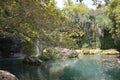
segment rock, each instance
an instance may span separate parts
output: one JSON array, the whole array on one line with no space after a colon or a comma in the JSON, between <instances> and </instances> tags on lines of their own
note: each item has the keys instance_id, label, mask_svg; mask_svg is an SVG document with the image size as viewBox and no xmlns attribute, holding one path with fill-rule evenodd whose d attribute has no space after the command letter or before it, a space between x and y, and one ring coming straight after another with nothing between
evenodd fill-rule
<instances>
[{"instance_id":1,"label":"rock","mask_svg":"<svg viewBox=\"0 0 120 80\"><path fill-rule=\"evenodd\" d=\"M57 53L65 55L74 54L78 53L74 50L69 49L65 48L54 47L56 48L52 49Z\"/></svg>"},{"instance_id":2,"label":"rock","mask_svg":"<svg viewBox=\"0 0 120 80\"><path fill-rule=\"evenodd\" d=\"M62 58L70 57L73 58L71 57L76 57L78 54L76 50L66 49L68 48L62 48L57 47L53 48L54 51L62 56Z\"/></svg>"},{"instance_id":3,"label":"rock","mask_svg":"<svg viewBox=\"0 0 120 80\"><path fill-rule=\"evenodd\" d=\"M117 62L120 63L120 58L117 58Z\"/></svg>"},{"instance_id":4,"label":"rock","mask_svg":"<svg viewBox=\"0 0 120 80\"><path fill-rule=\"evenodd\" d=\"M103 54L112 55L119 54L120 52L115 49L109 49L107 50L103 50L102 54L103 52Z\"/></svg>"},{"instance_id":5,"label":"rock","mask_svg":"<svg viewBox=\"0 0 120 80\"><path fill-rule=\"evenodd\" d=\"M0 80L19 80L15 77L16 76L6 71L0 70Z\"/></svg>"},{"instance_id":6,"label":"rock","mask_svg":"<svg viewBox=\"0 0 120 80\"><path fill-rule=\"evenodd\" d=\"M33 57L25 57L23 61L23 63L33 65L40 65L42 63L42 59L41 61L38 57L35 57L31 56Z\"/></svg>"}]
</instances>

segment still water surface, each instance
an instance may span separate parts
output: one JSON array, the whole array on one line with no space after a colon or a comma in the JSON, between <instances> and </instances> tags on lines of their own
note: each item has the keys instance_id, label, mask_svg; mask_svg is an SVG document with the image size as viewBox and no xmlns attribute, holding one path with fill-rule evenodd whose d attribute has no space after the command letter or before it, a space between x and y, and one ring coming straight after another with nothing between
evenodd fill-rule
<instances>
[{"instance_id":1,"label":"still water surface","mask_svg":"<svg viewBox=\"0 0 120 80\"><path fill-rule=\"evenodd\" d=\"M0 61L0 69L6 70L16 75L19 79L20 80L120 80L120 63L119 65L114 57L116 56L104 56L96 55L92 56L88 55L90 56L83 56L83 57L79 59L75 58L71 59L58 60L52 61L47 62L41 66L31 66L22 64L21 61Z\"/></svg>"}]
</instances>

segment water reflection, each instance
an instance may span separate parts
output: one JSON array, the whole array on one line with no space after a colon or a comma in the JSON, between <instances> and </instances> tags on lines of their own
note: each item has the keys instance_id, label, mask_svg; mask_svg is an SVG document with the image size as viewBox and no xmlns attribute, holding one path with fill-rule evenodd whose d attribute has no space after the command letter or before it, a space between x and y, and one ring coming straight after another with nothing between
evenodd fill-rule
<instances>
[{"instance_id":1,"label":"water reflection","mask_svg":"<svg viewBox=\"0 0 120 80\"><path fill-rule=\"evenodd\" d=\"M120 75L120 70L119 66L120 66L114 59L116 58L112 58L115 56L96 56L98 57L92 56L84 56L83 58L79 59L72 59L60 60L52 61L48 62L41 66L35 66L23 65L22 63L18 62L12 62L6 63L0 62L0 69L2 69L7 70L16 75L19 79L20 80L120 80L119 73Z\"/></svg>"},{"instance_id":2,"label":"water reflection","mask_svg":"<svg viewBox=\"0 0 120 80\"><path fill-rule=\"evenodd\" d=\"M111 76L112 80L120 80L120 74L119 76L120 72L120 68L116 67L115 67L111 69L108 69L106 72L107 75Z\"/></svg>"},{"instance_id":3,"label":"water reflection","mask_svg":"<svg viewBox=\"0 0 120 80\"><path fill-rule=\"evenodd\" d=\"M12 62L4 62L0 63L0 69L6 70L14 74L18 77L19 80L44 80L43 74L41 68L38 66L31 66L22 64L22 62L10 61Z\"/></svg>"},{"instance_id":4,"label":"water reflection","mask_svg":"<svg viewBox=\"0 0 120 80\"><path fill-rule=\"evenodd\" d=\"M63 72L60 76L59 74L59 80L88 80L88 77L82 74L82 71L75 69L67 67L65 68L64 68Z\"/></svg>"}]
</instances>

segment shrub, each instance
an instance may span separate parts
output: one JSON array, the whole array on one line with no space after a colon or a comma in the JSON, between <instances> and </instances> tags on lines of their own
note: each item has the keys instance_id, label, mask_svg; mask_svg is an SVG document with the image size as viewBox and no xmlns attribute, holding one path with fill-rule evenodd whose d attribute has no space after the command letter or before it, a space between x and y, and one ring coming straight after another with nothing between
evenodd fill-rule
<instances>
[{"instance_id":1,"label":"shrub","mask_svg":"<svg viewBox=\"0 0 120 80\"><path fill-rule=\"evenodd\" d=\"M51 48L48 48L44 49L40 57L40 59L45 60L53 60L59 58L59 54L58 54Z\"/></svg>"},{"instance_id":2,"label":"shrub","mask_svg":"<svg viewBox=\"0 0 120 80\"><path fill-rule=\"evenodd\" d=\"M82 53L86 55L90 54L90 53L89 49L85 48L83 48L82 51Z\"/></svg>"}]
</instances>

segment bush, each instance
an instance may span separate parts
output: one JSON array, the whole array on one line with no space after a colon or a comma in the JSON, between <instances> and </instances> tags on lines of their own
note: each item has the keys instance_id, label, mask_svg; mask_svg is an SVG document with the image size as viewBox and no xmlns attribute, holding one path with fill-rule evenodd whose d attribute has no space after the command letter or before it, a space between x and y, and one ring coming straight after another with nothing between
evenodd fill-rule
<instances>
[{"instance_id":1,"label":"bush","mask_svg":"<svg viewBox=\"0 0 120 80\"><path fill-rule=\"evenodd\" d=\"M90 54L90 53L89 49L85 48L83 48L82 51L82 53L86 55Z\"/></svg>"},{"instance_id":2,"label":"bush","mask_svg":"<svg viewBox=\"0 0 120 80\"><path fill-rule=\"evenodd\" d=\"M59 54L58 54L51 48L48 48L44 49L40 57L40 59L45 60L53 60L59 58Z\"/></svg>"}]
</instances>

